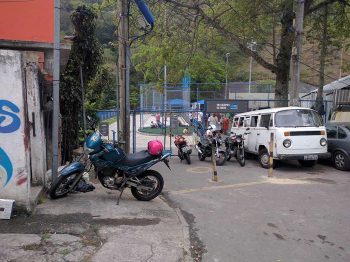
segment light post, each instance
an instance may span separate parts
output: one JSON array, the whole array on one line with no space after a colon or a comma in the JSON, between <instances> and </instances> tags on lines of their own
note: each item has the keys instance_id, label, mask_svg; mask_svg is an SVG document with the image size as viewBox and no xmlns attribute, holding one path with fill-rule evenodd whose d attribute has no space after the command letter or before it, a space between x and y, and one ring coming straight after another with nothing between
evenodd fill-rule
<instances>
[{"instance_id":1,"label":"light post","mask_svg":"<svg viewBox=\"0 0 350 262\"><path fill-rule=\"evenodd\" d=\"M225 99L227 99L228 85L228 60L230 53L227 53L225 54L226 58L226 69L225 84Z\"/></svg>"},{"instance_id":2,"label":"light post","mask_svg":"<svg viewBox=\"0 0 350 262\"><path fill-rule=\"evenodd\" d=\"M252 65L253 59L251 55L250 57L250 62L249 79L249 97L250 99L251 87L252 71ZM255 53L256 49L256 45L257 45L256 41L250 41L252 42L248 43L248 47L252 52L254 51Z\"/></svg>"}]
</instances>

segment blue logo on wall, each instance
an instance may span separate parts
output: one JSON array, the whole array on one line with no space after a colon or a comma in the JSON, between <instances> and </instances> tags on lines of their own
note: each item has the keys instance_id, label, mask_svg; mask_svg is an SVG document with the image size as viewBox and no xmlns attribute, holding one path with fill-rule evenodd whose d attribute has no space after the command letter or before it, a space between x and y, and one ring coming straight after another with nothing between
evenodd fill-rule
<instances>
[{"instance_id":1,"label":"blue logo on wall","mask_svg":"<svg viewBox=\"0 0 350 262\"><path fill-rule=\"evenodd\" d=\"M2 148L0 146L0 166L1 166L5 169L6 173L6 181L3 187L5 187L11 179L12 177L13 171L13 167L11 162L8 156Z\"/></svg>"},{"instance_id":2,"label":"blue logo on wall","mask_svg":"<svg viewBox=\"0 0 350 262\"><path fill-rule=\"evenodd\" d=\"M16 105L11 102L7 100L0 100L0 133L11 133L19 129L20 125L20 118L14 113L19 113L19 109ZM4 122L5 121L7 117L13 118L12 119L12 121L8 124L5 125ZM6 107L12 111L11 113L10 111L5 109Z\"/></svg>"},{"instance_id":3,"label":"blue logo on wall","mask_svg":"<svg viewBox=\"0 0 350 262\"><path fill-rule=\"evenodd\" d=\"M237 110L238 109L238 105L236 104L230 104L230 109L233 110Z\"/></svg>"}]
</instances>

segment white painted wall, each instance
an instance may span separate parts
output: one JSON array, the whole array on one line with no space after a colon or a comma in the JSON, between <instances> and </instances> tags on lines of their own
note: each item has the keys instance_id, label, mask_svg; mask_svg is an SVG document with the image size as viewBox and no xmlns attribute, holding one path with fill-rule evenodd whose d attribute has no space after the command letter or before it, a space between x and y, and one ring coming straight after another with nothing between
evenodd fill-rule
<instances>
[{"instance_id":1,"label":"white painted wall","mask_svg":"<svg viewBox=\"0 0 350 262\"><path fill-rule=\"evenodd\" d=\"M20 202L24 202L27 204L29 196L30 175L29 156L29 140L26 132L25 118L26 114L24 105L23 92L23 76L21 55L20 51L0 50L0 198L10 198Z\"/></svg>"},{"instance_id":2,"label":"white painted wall","mask_svg":"<svg viewBox=\"0 0 350 262\"><path fill-rule=\"evenodd\" d=\"M33 125L30 126L30 156L32 164L32 184L44 184L44 175L46 171L46 143L44 127L43 115L40 109L40 95L38 79L38 68L36 63L31 62L26 64L24 70L26 77L25 79L27 95L28 117L30 122L35 122L35 137L34 132ZM34 112L34 120L32 114Z\"/></svg>"}]
</instances>

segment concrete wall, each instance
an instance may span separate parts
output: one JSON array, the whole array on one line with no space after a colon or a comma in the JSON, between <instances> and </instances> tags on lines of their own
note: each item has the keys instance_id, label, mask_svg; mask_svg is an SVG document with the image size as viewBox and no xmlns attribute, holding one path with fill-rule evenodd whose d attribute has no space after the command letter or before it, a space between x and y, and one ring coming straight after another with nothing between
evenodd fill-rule
<instances>
[{"instance_id":1,"label":"concrete wall","mask_svg":"<svg viewBox=\"0 0 350 262\"><path fill-rule=\"evenodd\" d=\"M23 70L21 53L17 51L0 50L0 198L10 198L21 202L25 202L29 201L29 192L30 178L28 125L26 123L27 114L25 104L25 94L23 91Z\"/></svg>"},{"instance_id":2,"label":"concrete wall","mask_svg":"<svg viewBox=\"0 0 350 262\"><path fill-rule=\"evenodd\" d=\"M26 64L24 68L25 76L25 83L27 95L27 107L29 122L31 123L30 128L30 155L32 180L32 184L36 185L44 183L44 175L46 171L46 144L44 124L43 115L41 111L40 104L40 93L38 79L38 67L36 63L31 62ZM25 55L23 60L26 60Z\"/></svg>"},{"instance_id":3,"label":"concrete wall","mask_svg":"<svg viewBox=\"0 0 350 262\"><path fill-rule=\"evenodd\" d=\"M21 205L30 206L31 187L34 185L44 185L44 175L46 171L46 144L44 122L43 114L41 109L40 92L38 77L38 69L41 61L42 53L38 52L30 52L7 50L0 50L0 198L10 199L14 199Z\"/></svg>"}]
</instances>

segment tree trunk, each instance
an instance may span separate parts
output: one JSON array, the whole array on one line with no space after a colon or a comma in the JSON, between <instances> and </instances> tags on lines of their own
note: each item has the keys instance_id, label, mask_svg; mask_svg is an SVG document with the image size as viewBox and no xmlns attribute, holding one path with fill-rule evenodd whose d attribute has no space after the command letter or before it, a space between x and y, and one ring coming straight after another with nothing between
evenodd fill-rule
<instances>
[{"instance_id":1,"label":"tree trunk","mask_svg":"<svg viewBox=\"0 0 350 262\"><path fill-rule=\"evenodd\" d=\"M275 107L281 107L288 106L288 92L289 72L289 66L281 68L276 72L276 77L275 96Z\"/></svg>"},{"instance_id":2,"label":"tree trunk","mask_svg":"<svg viewBox=\"0 0 350 262\"><path fill-rule=\"evenodd\" d=\"M328 31L328 6L327 4L324 8L324 15L322 25L322 35L320 43L320 47L321 51L320 54L319 83L317 95L316 100L315 109L322 114L324 110L322 110L323 106L323 93L324 79L325 63L327 52L327 42L328 35L327 37Z\"/></svg>"},{"instance_id":3,"label":"tree trunk","mask_svg":"<svg viewBox=\"0 0 350 262\"><path fill-rule=\"evenodd\" d=\"M294 34L293 21L294 17L293 6L293 0L286 0L285 3L283 15L281 21L281 36L280 49L276 59L278 71L277 69L276 73L275 100L279 100L281 101L276 101L275 106L288 106L288 93L290 70L290 62L292 53L292 49L295 35Z\"/></svg>"}]
</instances>

